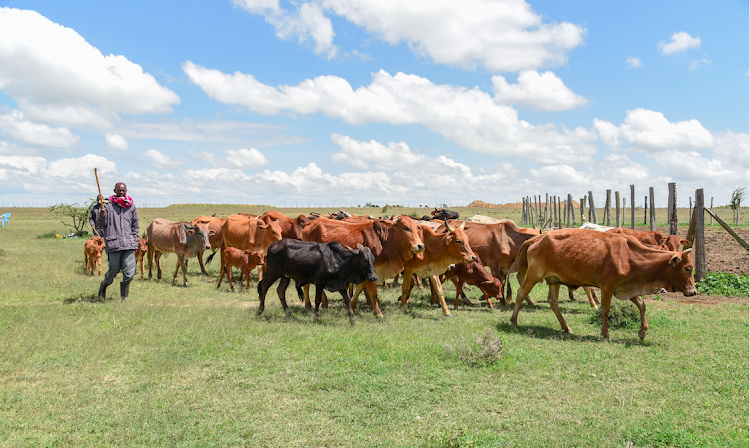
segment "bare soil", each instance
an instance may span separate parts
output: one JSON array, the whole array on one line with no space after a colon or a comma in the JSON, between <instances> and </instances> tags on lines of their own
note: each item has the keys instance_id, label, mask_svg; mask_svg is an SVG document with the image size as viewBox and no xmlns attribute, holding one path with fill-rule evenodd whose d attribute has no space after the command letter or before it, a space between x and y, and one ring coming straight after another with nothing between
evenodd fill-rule
<instances>
[{"instance_id":1,"label":"bare soil","mask_svg":"<svg viewBox=\"0 0 750 448\"><path fill-rule=\"evenodd\" d=\"M722 272L748 275L750 268L750 257L747 251L722 227L717 225L705 228L706 268L708 272ZM717 296L701 294L691 297L686 297L680 292L658 294L667 301L674 301L683 303L713 306L725 303L736 303L749 304L749 297L737 297ZM733 228L735 232L747 242L749 233L748 228ZM687 227L681 227L677 230L679 235L684 238L687 232ZM656 227L666 235L669 231L668 227ZM645 227L638 230L649 230Z\"/></svg>"}]
</instances>

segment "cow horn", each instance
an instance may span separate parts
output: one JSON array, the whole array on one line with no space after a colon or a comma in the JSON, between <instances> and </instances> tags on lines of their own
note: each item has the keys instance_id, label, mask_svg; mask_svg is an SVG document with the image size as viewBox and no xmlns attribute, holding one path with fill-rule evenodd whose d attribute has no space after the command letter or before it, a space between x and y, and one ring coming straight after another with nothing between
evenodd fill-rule
<instances>
[{"instance_id":1,"label":"cow horn","mask_svg":"<svg viewBox=\"0 0 750 448\"><path fill-rule=\"evenodd\" d=\"M455 231L455 229L448 223L447 218L444 218L444 222L446 226L446 228L449 232L454 233Z\"/></svg>"},{"instance_id":2,"label":"cow horn","mask_svg":"<svg viewBox=\"0 0 750 448\"><path fill-rule=\"evenodd\" d=\"M466 226L467 219L465 217L465 219L460 227L461 230L465 230L465 226Z\"/></svg>"}]
</instances>

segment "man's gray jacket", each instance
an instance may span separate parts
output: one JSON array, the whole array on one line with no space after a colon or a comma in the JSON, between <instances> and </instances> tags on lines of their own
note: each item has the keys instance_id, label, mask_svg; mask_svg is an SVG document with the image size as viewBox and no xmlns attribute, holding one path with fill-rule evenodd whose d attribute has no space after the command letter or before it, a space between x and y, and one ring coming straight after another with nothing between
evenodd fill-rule
<instances>
[{"instance_id":1,"label":"man's gray jacket","mask_svg":"<svg viewBox=\"0 0 750 448\"><path fill-rule=\"evenodd\" d=\"M105 249L107 253L124 250L135 250L138 246L139 222L136 207L134 204L124 208L115 203L104 203L103 205L107 215L103 218L97 214L96 221L96 227L104 230Z\"/></svg>"}]
</instances>

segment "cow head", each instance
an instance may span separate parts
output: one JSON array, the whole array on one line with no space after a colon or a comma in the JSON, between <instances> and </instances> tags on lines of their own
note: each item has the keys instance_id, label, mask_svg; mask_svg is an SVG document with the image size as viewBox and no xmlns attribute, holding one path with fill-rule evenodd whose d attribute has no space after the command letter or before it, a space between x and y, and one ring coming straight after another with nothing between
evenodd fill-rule
<instances>
[{"instance_id":1,"label":"cow head","mask_svg":"<svg viewBox=\"0 0 750 448\"><path fill-rule=\"evenodd\" d=\"M211 245L209 241L209 237L215 235L215 232L210 230L208 222L202 221L203 222L198 222L194 225L198 231L199 239L200 237L200 242L203 246L202 250L206 250L211 249Z\"/></svg>"},{"instance_id":2,"label":"cow head","mask_svg":"<svg viewBox=\"0 0 750 448\"><path fill-rule=\"evenodd\" d=\"M387 225L392 226L395 232L395 237L396 245L403 248L408 247L412 253L419 253L425 250L425 246L420 237L418 226L416 224L410 217L401 215L392 223L387 223Z\"/></svg>"},{"instance_id":3,"label":"cow head","mask_svg":"<svg viewBox=\"0 0 750 448\"><path fill-rule=\"evenodd\" d=\"M690 256L691 248L681 252L675 252L668 262L669 268L664 273L667 278L670 291L680 291L686 296L693 296L697 294L697 290L695 286L694 273L694 265Z\"/></svg>"},{"instance_id":4,"label":"cow head","mask_svg":"<svg viewBox=\"0 0 750 448\"><path fill-rule=\"evenodd\" d=\"M374 257L370 249L358 243L357 245L357 249L350 249L354 255L354 259L352 265L353 269L358 276L361 275L363 279L373 282L377 282L378 277L374 269Z\"/></svg>"},{"instance_id":5,"label":"cow head","mask_svg":"<svg viewBox=\"0 0 750 448\"><path fill-rule=\"evenodd\" d=\"M262 250L251 251L253 250L245 250L246 264L249 266L261 266L265 265L265 256Z\"/></svg>"},{"instance_id":6,"label":"cow head","mask_svg":"<svg viewBox=\"0 0 750 448\"><path fill-rule=\"evenodd\" d=\"M148 248L148 242L147 238L141 237L139 237L138 242L138 247L137 251L144 253L147 252Z\"/></svg>"},{"instance_id":7,"label":"cow head","mask_svg":"<svg viewBox=\"0 0 750 448\"><path fill-rule=\"evenodd\" d=\"M465 229L466 221L465 220L459 228L454 228L448 223L447 219L443 219L448 233L446 240L446 252L455 259L458 259L468 263L477 260L476 256L469 245L469 239L464 230Z\"/></svg>"},{"instance_id":8,"label":"cow head","mask_svg":"<svg viewBox=\"0 0 750 448\"><path fill-rule=\"evenodd\" d=\"M205 249L208 242L208 238L197 226L193 226L186 222L182 222L177 227L178 236L180 244L189 247L192 251L198 252ZM210 250L210 245L207 246Z\"/></svg>"},{"instance_id":9,"label":"cow head","mask_svg":"<svg viewBox=\"0 0 750 448\"><path fill-rule=\"evenodd\" d=\"M501 292L502 286L499 280L493 277L492 279L485 281L481 282L479 286L482 291L490 297L497 299L501 299Z\"/></svg>"}]
</instances>

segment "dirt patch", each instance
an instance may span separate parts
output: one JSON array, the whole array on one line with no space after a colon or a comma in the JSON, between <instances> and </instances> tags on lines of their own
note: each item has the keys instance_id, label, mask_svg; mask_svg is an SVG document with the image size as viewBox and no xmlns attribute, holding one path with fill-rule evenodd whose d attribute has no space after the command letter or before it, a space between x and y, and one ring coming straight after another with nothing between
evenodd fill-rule
<instances>
[{"instance_id":1,"label":"dirt patch","mask_svg":"<svg viewBox=\"0 0 750 448\"><path fill-rule=\"evenodd\" d=\"M747 297L733 297L699 294L688 298L679 292L667 293L659 293L658 296L662 298L664 302L678 302L684 304L690 304L706 306L716 306L729 303L750 305L750 299ZM648 303L657 304L662 302L655 300L647 300Z\"/></svg>"}]
</instances>

